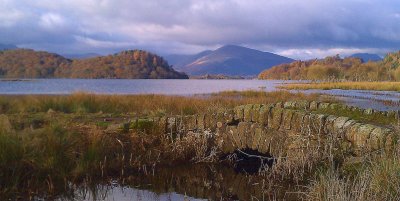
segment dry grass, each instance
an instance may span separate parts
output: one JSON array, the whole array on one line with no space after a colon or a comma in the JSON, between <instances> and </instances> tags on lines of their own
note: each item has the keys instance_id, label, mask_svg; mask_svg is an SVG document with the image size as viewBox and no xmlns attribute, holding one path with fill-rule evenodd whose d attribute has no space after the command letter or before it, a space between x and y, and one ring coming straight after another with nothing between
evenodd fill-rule
<instances>
[{"instance_id":1,"label":"dry grass","mask_svg":"<svg viewBox=\"0 0 400 201\"><path fill-rule=\"evenodd\" d=\"M400 91L400 82L324 82L322 83L302 83L286 84L279 87L279 88L283 89L298 90L319 89L324 90L336 89L351 90L366 90L387 91Z\"/></svg>"},{"instance_id":2,"label":"dry grass","mask_svg":"<svg viewBox=\"0 0 400 201\"><path fill-rule=\"evenodd\" d=\"M232 108L237 105L253 103L261 104L264 103L271 103L290 100L314 100L319 99L318 95L307 95L299 93L291 93L282 91L276 92L246 91L242 92L232 91L209 95L195 96L186 97L182 96L148 95L99 95L80 93L64 96L61 95L57 96L0 96L0 113L5 113L9 114L18 113L31 113L46 112L51 109L52 110L65 113L95 113L99 112L108 113L126 114L149 115L195 114L201 112L214 111L221 108Z\"/></svg>"}]
</instances>

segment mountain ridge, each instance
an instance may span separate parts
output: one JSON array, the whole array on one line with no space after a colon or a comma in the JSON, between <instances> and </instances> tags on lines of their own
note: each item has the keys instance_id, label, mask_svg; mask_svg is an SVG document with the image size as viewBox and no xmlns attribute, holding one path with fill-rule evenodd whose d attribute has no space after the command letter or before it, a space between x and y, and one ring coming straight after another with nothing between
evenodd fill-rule
<instances>
[{"instance_id":1,"label":"mountain ridge","mask_svg":"<svg viewBox=\"0 0 400 201\"><path fill-rule=\"evenodd\" d=\"M358 58L362 59L363 62L367 62L371 61L375 62L378 61L382 61L383 59L383 58L376 54L366 53L355 53L357 54L353 54L348 57L354 58Z\"/></svg>"},{"instance_id":2,"label":"mountain ridge","mask_svg":"<svg viewBox=\"0 0 400 201\"><path fill-rule=\"evenodd\" d=\"M258 75L263 70L270 67L284 63L289 63L295 60L283 56L268 52L265 52L249 48L235 45L226 45L212 51L208 50L198 54L186 56L184 62L169 59L169 56L166 57L176 69L177 69L190 75L221 74L232 76L247 76ZM175 59L179 57L176 55Z\"/></svg>"}]
</instances>

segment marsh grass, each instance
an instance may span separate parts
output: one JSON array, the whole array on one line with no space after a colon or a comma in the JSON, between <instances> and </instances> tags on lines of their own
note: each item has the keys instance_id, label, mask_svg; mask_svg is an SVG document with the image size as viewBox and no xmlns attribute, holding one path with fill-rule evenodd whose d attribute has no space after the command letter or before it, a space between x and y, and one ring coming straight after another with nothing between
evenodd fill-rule
<instances>
[{"instance_id":1,"label":"marsh grass","mask_svg":"<svg viewBox=\"0 0 400 201\"><path fill-rule=\"evenodd\" d=\"M351 90L365 90L386 91L400 91L400 82L322 82L320 83L294 83L282 85L277 88L279 88L283 89L298 90L319 89L324 90L336 89Z\"/></svg>"},{"instance_id":2,"label":"marsh grass","mask_svg":"<svg viewBox=\"0 0 400 201\"><path fill-rule=\"evenodd\" d=\"M183 114L187 115L194 114L201 112L214 111L219 108L231 108L237 105L256 103L271 103L289 100L311 100L322 99L317 95L307 95L299 93L291 93L282 91L278 92L246 91L242 92L234 91L230 91L209 95L200 95L187 97L183 96L145 95L99 95L83 93L77 93L70 95L61 95L53 96L49 95L9 96L0 96L0 113L6 114L25 113L33 113L53 111L58 112L79 114L104 112L105 113L120 114L155 115L176 115Z\"/></svg>"}]
</instances>

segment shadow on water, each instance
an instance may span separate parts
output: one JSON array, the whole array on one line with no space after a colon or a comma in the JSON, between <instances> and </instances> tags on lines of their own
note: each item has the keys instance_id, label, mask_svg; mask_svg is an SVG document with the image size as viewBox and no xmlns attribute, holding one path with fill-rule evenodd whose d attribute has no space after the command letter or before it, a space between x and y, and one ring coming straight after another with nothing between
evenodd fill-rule
<instances>
[{"instance_id":1,"label":"shadow on water","mask_svg":"<svg viewBox=\"0 0 400 201\"><path fill-rule=\"evenodd\" d=\"M92 181L93 185L87 184L82 184L73 188L74 190L61 196L58 200L142 200L146 201L155 200L196 200L200 199L217 200L269 200L273 199L298 200L298 195L294 194L287 194L287 192L295 192L298 186L287 183L276 183L272 184L263 177L258 174L249 174L225 164L212 165L208 164L189 164L172 167L166 167L155 169L152 174L147 174L131 173L128 177L108 183L101 184Z\"/></svg>"},{"instance_id":2,"label":"shadow on water","mask_svg":"<svg viewBox=\"0 0 400 201\"><path fill-rule=\"evenodd\" d=\"M233 161L234 169L236 172L241 173L252 174L256 174L261 170L267 168L271 168L273 164L275 161L272 155L268 154L265 154L261 153L256 150L248 149L249 148L242 150L236 150L234 151L235 152L224 157L228 158Z\"/></svg>"}]
</instances>

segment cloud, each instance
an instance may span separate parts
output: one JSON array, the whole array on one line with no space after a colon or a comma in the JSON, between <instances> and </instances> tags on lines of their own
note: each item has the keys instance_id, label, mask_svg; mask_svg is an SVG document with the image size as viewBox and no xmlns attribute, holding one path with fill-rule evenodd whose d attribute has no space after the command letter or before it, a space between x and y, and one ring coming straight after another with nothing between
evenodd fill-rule
<instances>
[{"instance_id":1,"label":"cloud","mask_svg":"<svg viewBox=\"0 0 400 201\"><path fill-rule=\"evenodd\" d=\"M289 56L332 53L365 50L378 52L396 50L400 45L400 2L395 0L383 0L378 2L373 0L338 0L334 1L318 0L299 1L295 0L181 0L148 0L144 1L134 0L39 0L35 1L25 0L16 1L0 0L0 43L14 43L25 46L60 52L80 51L109 52L126 48L142 48L165 54L172 52L177 53L189 53L226 44L238 44L270 51L281 52Z\"/></svg>"}]
</instances>

